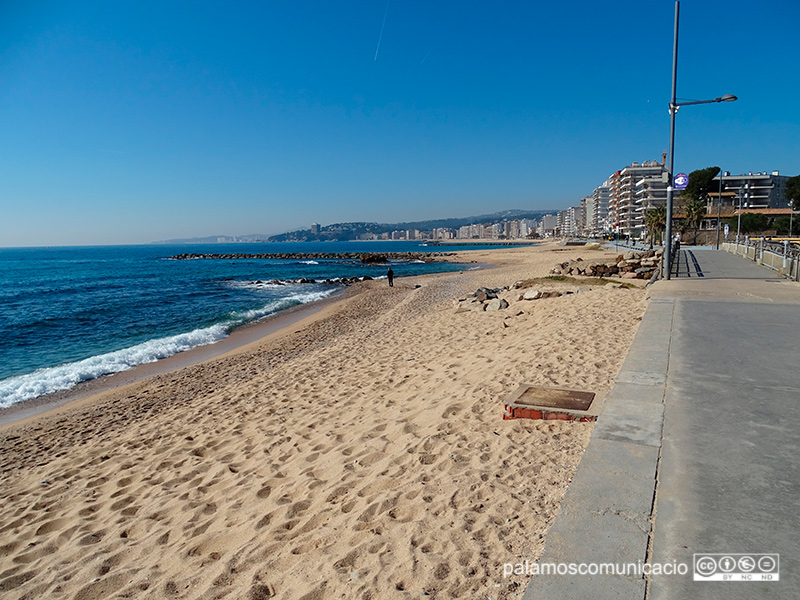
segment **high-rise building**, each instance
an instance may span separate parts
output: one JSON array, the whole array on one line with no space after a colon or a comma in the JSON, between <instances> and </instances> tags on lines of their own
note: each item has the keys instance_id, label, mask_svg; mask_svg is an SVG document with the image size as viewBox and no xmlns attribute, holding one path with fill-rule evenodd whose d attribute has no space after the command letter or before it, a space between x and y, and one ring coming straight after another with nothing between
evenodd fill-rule
<instances>
[{"instance_id":1,"label":"high-rise building","mask_svg":"<svg viewBox=\"0 0 800 600\"><path fill-rule=\"evenodd\" d=\"M626 235L637 236L642 232L644 221L643 206L656 206L663 190L664 201L666 197L666 185L663 180L666 169L663 163L656 161L646 161L642 163L636 162L611 175L610 182L609 215L612 229Z\"/></svg>"},{"instance_id":2,"label":"high-rise building","mask_svg":"<svg viewBox=\"0 0 800 600\"><path fill-rule=\"evenodd\" d=\"M607 223L609 210L610 188L611 182L607 179L602 185L595 188L592 194L584 198L582 202L585 206L586 234L591 236L598 235L609 228Z\"/></svg>"},{"instance_id":3,"label":"high-rise building","mask_svg":"<svg viewBox=\"0 0 800 600\"><path fill-rule=\"evenodd\" d=\"M557 215L548 214L543 216L539 224L538 228L538 232L540 236L544 237L553 235L558 226L558 219Z\"/></svg>"}]
</instances>

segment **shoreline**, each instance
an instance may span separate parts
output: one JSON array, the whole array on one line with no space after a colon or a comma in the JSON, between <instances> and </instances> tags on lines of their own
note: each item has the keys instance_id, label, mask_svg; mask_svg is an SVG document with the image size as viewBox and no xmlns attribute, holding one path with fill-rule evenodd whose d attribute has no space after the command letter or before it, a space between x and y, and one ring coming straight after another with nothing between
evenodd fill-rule
<instances>
[{"instance_id":1,"label":"shoreline","mask_svg":"<svg viewBox=\"0 0 800 600\"><path fill-rule=\"evenodd\" d=\"M72 403L99 395L164 374L215 359L265 339L297 324L302 328L304 322L331 305L361 292L357 283L346 287L322 299L291 307L242 326L217 342L195 347L152 362L142 363L127 370L105 375L79 383L71 388L42 395L0 409L0 432L10 425L31 419L61 408L67 409ZM465 270L492 269L494 264L464 262ZM397 278L396 281L427 277L438 273ZM457 256L450 256L448 262L457 262Z\"/></svg>"},{"instance_id":2,"label":"shoreline","mask_svg":"<svg viewBox=\"0 0 800 600\"><path fill-rule=\"evenodd\" d=\"M227 336L213 343L195 347L152 362L138 364L130 369L106 375L79 383L71 388L42 395L0 409L0 431L10 425L36 417L79 401L152 378L211 360L227 354L279 332L309 318L329 305L356 293L354 286L350 286L325 298L286 309L247 324L233 331Z\"/></svg>"}]
</instances>

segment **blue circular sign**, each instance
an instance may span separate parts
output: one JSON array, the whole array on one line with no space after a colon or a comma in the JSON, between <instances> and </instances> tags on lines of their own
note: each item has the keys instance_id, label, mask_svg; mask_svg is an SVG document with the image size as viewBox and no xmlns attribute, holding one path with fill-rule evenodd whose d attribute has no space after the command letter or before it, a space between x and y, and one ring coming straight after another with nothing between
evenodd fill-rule
<instances>
[{"instance_id":1,"label":"blue circular sign","mask_svg":"<svg viewBox=\"0 0 800 600\"><path fill-rule=\"evenodd\" d=\"M688 186L689 179L688 175L684 173L678 173L674 178L674 185L675 189L680 190L684 189Z\"/></svg>"}]
</instances>

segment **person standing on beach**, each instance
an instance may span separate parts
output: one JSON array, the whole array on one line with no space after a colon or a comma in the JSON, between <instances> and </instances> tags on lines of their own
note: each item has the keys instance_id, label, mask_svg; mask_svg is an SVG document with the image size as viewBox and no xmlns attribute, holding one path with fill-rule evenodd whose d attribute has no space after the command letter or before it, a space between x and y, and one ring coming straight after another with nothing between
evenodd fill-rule
<instances>
[{"instance_id":1,"label":"person standing on beach","mask_svg":"<svg viewBox=\"0 0 800 600\"><path fill-rule=\"evenodd\" d=\"M394 274L393 270L389 266L387 273L388 282L390 287L393 287L393 282Z\"/></svg>"}]
</instances>

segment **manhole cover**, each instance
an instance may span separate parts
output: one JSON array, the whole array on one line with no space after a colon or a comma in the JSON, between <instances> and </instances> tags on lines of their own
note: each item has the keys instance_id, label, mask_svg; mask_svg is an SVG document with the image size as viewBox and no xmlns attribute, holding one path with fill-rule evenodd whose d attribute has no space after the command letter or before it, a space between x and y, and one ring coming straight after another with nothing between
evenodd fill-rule
<instances>
[{"instance_id":1,"label":"manhole cover","mask_svg":"<svg viewBox=\"0 0 800 600\"><path fill-rule=\"evenodd\" d=\"M527 386L515 403L524 406L538 406L552 408L587 411L590 406L595 396L594 392L589 392L565 389Z\"/></svg>"},{"instance_id":2,"label":"manhole cover","mask_svg":"<svg viewBox=\"0 0 800 600\"><path fill-rule=\"evenodd\" d=\"M538 386L527 384L521 384L505 401L505 409L504 418L558 419L574 421L596 421L597 412L590 410L596 394L592 392L563 388Z\"/></svg>"}]
</instances>

